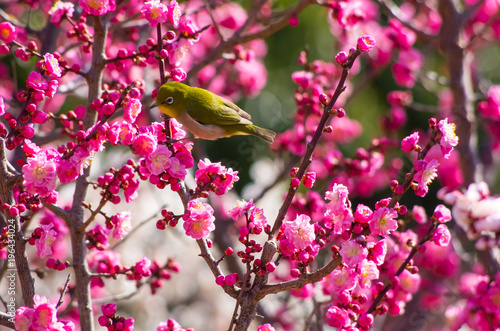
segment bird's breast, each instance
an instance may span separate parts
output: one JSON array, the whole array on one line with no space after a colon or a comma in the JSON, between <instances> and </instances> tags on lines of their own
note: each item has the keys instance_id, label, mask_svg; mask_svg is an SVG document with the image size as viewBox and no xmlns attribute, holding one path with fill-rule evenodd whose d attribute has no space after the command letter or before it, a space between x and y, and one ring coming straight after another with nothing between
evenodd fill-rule
<instances>
[{"instance_id":1,"label":"bird's breast","mask_svg":"<svg viewBox=\"0 0 500 331\"><path fill-rule=\"evenodd\" d=\"M187 112L181 112L177 118L176 116L176 120L185 126L195 137L207 140L214 140L225 137L227 136L225 130L218 126L214 125L209 125L200 123L193 119Z\"/></svg>"},{"instance_id":2,"label":"bird's breast","mask_svg":"<svg viewBox=\"0 0 500 331\"><path fill-rule=\"evenodd\" d=\"M162 104L157 107L161 110L161 112L171 117L176 118L179 116L179 111L176 111L176 109L170 106L167 106Z\"/></svg>"}]
</instances>

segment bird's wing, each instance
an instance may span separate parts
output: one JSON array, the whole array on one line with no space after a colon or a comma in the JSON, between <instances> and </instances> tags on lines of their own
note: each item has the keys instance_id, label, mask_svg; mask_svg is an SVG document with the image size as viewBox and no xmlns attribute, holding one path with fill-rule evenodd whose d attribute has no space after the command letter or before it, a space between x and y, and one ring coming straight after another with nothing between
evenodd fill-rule
<instances>
[{"instance_id":1,"label":"bird's wing","mask_svg":"<svg viewBox=\"0 0 500 331\"><path fill-rule=\"evenodd\" d=\"M225 106L230 108L237 112L240 116L246 119L251 120L251 115L246 112L240 108L235 104L228 100L224 98L221 98L223 103Z\"/></svg>"},{"instance_id":2,"label":"bird's wing","mask_svg":"<svg viewBox=\"0 0 500 331\"><path fill-rule=\"evenodd\" d=\"M219 125L248 124L253 124L248 118L251 116L229 101L203 89L196 89L196 93L192 95L186 105L186 110L191 117L197 121L204 124ZM210 111L206 109L212 109Z\"/></svg>"}]
</instances>

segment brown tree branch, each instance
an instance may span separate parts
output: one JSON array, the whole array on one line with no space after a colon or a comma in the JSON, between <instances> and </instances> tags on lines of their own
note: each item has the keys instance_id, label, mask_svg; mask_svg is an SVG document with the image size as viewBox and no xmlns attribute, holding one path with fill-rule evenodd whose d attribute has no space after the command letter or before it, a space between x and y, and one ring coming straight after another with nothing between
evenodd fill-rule
<instances>
[{"instance_id":1,"label":"brown tree branch","mask_svg":"<svg viewBox=\"0 0 500 331\"><path fill-rule=\"evenodd\" d=\"M200 255L205 261L209 267L215 277L220 276L218 275L223 275L222 269L220 268L218 263L211 253L209 249L205 239L197 239L196 241L201 251ZM234 287L225 285L224 284L223 288L226 293L232 297L236 299L238 296L238 291Z\"/></svg>"},{"instance_id":2,"label":"brown tree branch","mask_svg":"<svg viewBox=\"0 0 500 331\"><path fill-rule=\"evenodd\" d=\"M1 312L0 313L0 325L2 325L9 328L14 330L15 328L15 327L14 323L9 320L13 317L5 313Z\"/></svg>"},{"instance_id":3,"label":"brown tree branch","mask_svg":"<svg viewBox=\"0 0 500 331\"><path fill-rule=\"evenodd\" d=\"M280 283L274 284L267 284L262 287L260 293L263 297L269 294L278 293L289 290L302 287L309 283L313 283L317 282L329 274L339 266L342 261L342 259L339 255L323 267L312 273L308 273L303 275L299 278L292 280Z\"/></svg>"},{"instance_id":4,"label":"brown tree branch","mask_svg":"<svg viewBox=\"0 0 500 331\"><path fill-rule=\"evenodd\" d=\"M80 320L80 326L82 330L93 330L93 322L92 305L90 293L90 274L86 260L86 254L85 233L82 229L83 221L83 207L80 202L85 201L87 190L87 178L89 175L90 167L84 171L84 175L80 176L76 181L76 185L73 197L73 203L69 213L70 225L70 232L73 260L73 267L75 275L75 293L78 303L78 308ZM83 121L85 130L91 127L97 122L97 113L90 108L90 104L101 95L102 78L106 60L105 49L109 20L111 19L112 13L101 16L93 16L94 22L94 41L92 45L92 65L87 75L87 82L89 87L87 105L87 111Z\"/></svg>"},{"instance_id":5,"label":"brown tree branch","mask_svg":"<svg viewBox=\"0 0 500 331\"><path fill-rule=\"evenodd\" d=\"M454 1L450 0L438 0L438 10L443 22L439 35L440 41L440 46L445 57L450 77L449 85L453 95L453 103L452 112L456 126L456 133L459 138L460 142L457 148L460 155L460 162L464 181L463 185L466 187L473 182L480 181L483 177L478 163L477 148L477 127L473 104L474 98L471 75L471 68L472 54L468 52L461 46L463 35L463 21L462 16L459 12Z\"/></svg>"},{"instance_id":6,"label":"brown tree branch","mask_svg":"<svg viewBox=\"0 0 500 331\"><path fill-rule=\"evenodd\" d=\"M26 253L26 241L23 233L19 215L13 217L9 215L7 210L3 210L6 222L8 233L13 233L9 230L14 230L14 238L9 238L7 248L8 256L6 261L8 270L15 270L20 282L22 297L25 305L32 308L34 304L33 297L35 293L34 284L34 280L31 276L29 264ZM14 203L13 188L16 181L16 176L11 173L8 169L5 148L5 140L0 137L0 179L0 199L2 203L13 205ZM11 261L11 255L13 255L15 261Z\"/></svg>"}]
</instances>

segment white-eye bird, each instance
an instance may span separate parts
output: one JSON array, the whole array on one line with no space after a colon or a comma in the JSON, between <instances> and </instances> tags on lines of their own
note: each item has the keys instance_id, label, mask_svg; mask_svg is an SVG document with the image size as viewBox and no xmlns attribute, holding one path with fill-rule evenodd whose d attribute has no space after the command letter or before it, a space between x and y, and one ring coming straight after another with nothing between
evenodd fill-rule
<instances>
[{"instance_id":1,"label":"white-eye bird","mask_svg":"<svg viewBox=\"0 0 500 331\"><path fill-rule=\"evenodd\" d=\"M156 98L157 102L155 105L165 114L174 118L188 129L196 137L208 140L215 140L220 138L238 135L252 135L260 138L271 144L277 134L273 131L256 126L250 121L251 116L232 102L205 89L193 87L175 81L163 84L159 90Z\"/></svg>"}]
</instances>

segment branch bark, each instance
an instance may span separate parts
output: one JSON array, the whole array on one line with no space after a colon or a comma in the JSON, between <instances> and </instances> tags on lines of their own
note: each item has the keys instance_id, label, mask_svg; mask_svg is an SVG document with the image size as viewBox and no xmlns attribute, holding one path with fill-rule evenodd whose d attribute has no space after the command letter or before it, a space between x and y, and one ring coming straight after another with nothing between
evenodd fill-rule
<instances>
[{"instance_id":1,"label":"branch bark","mask_svg":"<svg viewBox=\"0 0 500 331\"><path fill-rule=\"evenodd\" d=\"M450 77L449 85L453 95L453 105L452 112L456 126L456 133L459 138L459 145L456 147L460 155L460 161L465 187L474 182L482 180L482 176L481 169L478 165L477 147L477 127L473 103L474 99L471 72L472 53L468 52L463 46L464 42L463 37L463 27L465 23L463 18L463 14L459 13L454 1L450 0L440 0L438 3L438 10L443 22L439 35L441 48L445 57Z\"/></svg>"},{"instance_id":2,"label":"branch bark","mask_svg":"<svg viewBox=\"0 0 500 331\"><path fill-rule=\"evenodd\" d=\"M8 229L14 227L14 256L16 268L14 269L9 263L10 258L6 260L8 270L15 270L19 278L24 305L32 308L34 304L33 298L35 293L34 284L34 279L32 278L26 253L26 241L23 234L19 215L14 217L10 216L6 209L4 211ZM16 176L10 172L8 168L5 150L5 140L0 138L0 179L0 198L2 203L6 203L10 205L14 204L13 188L16 182ZM10 245L8 246L9 256L11 253Z\"/></svg>"},{"instance_id":3,"label":"branch bark","mask_svg":"<svg viewBox=\"0 0 500 331\"><path fill-rule=\"evenodd\" d=\"M82 330L93 330L93 322L92 305L90 291L90 274L86 260L86 255L85 232L83 226L83 220L84 212L81 202L85 200L87 189L87 179L89 175L90 167L85 170L84 174L77 179L73 200L73 204L70 210L69 215L70 232L73 260L73 267L75 274L75 292L78 303L78 308L80 320L80 326ZM90 108L90 104L101 95L102 77L106 58L104 50L107 36L109 15L94 16L94 42L92 46L92 65L87 76L87 81L89 87L87 105L87 111L84 118L84 128L87 129L94 125L97 120L97 113Z\"/></svg>"}]
</instances>

